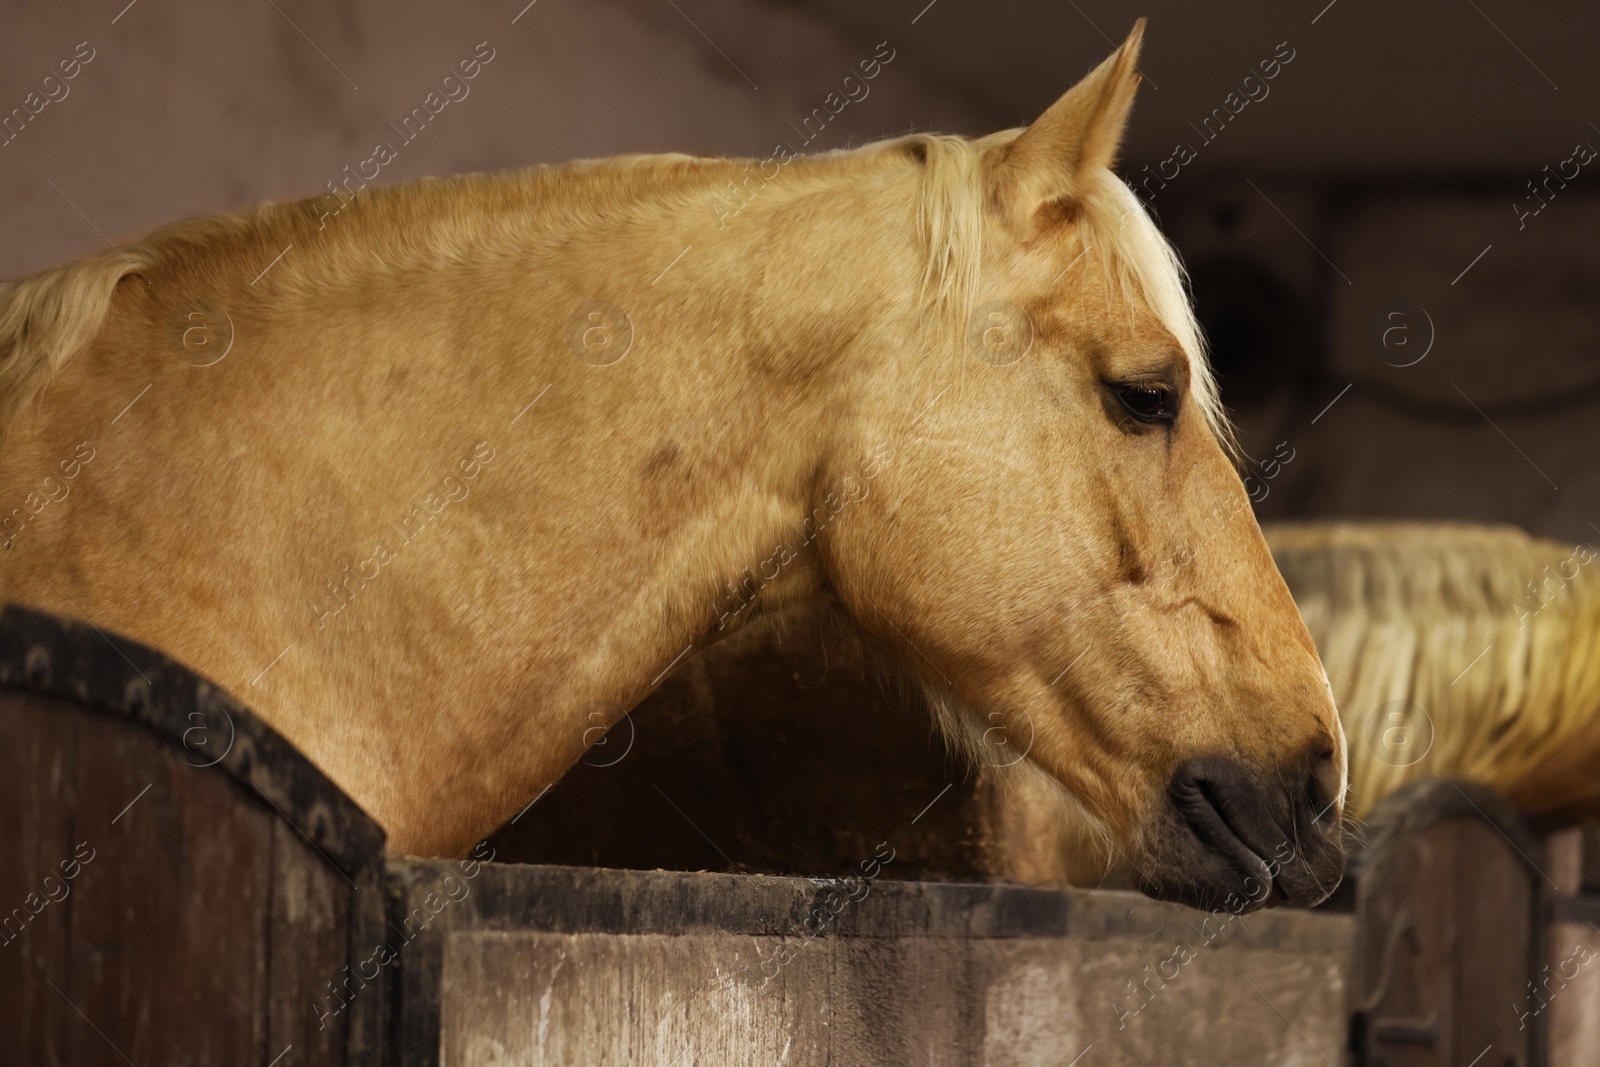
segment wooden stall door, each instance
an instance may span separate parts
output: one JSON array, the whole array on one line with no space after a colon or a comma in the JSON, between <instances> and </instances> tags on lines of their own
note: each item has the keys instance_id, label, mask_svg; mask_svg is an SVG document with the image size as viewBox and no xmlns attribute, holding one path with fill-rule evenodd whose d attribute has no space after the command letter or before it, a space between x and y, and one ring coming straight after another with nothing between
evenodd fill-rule
<instances>
[{"instance_id":1,"label":"wooden stall door","mask_svg":"<svg viewBox=\"0 0 1600 1067\"><path fill-rule=\"evenodd\" d=\"M8 607L0 618L0 1064L52 1067L341 1065L378 1059L381 990L346 1009L328 992L344 978L354 948L381 938L382 832L282 739L224 692L146 648L42 615Z\"/></svg>"},{"instance_id":2,"label":"wooden stall door","mask_svg":"<svg viewBox=\"0 0 1600 1067\"><path fill-rule=\"evenodd\" d=\"M1541 1021L1529 985L1539 963L1537 845L1505 802L1485 789L1465 783L1424 782L1397 793L1373 819L1374 836L1357 872L1357 935L1350 1036L1351 1062L1359 1067L1528 1067L1538 1063Z\"/></svg>"}]
</instances>

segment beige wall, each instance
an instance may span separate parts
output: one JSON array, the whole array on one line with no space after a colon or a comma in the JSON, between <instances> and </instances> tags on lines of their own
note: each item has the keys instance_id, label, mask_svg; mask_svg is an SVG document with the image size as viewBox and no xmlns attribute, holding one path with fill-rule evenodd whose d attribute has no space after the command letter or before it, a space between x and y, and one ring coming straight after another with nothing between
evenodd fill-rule
<instances>
[{"instance_id":1,"label":"beige wall","mask_svg":"<svg viewBox=\"0 0 1600 1067\"><path fill-rule=\"evenodd\" d=\"M0 277L16 276L127 239L173 218L314 194L366 157L379 139L400 140L388 126L418 105L482 41L495 57L380 174L383 182L630 152L673 151L766 155L810 111L874 50L782 8L746 2L688 4L713 45L670 5L539 0L512 25L521 2L400 3L354 0L331 4L292 0L246 4L137 2L112 23L124 0L109 4L5 5L0 22L0 106L7 111L55 95L0 152ZM823 149L913 126L971 127L973 111L954 97L929 91L893 60L813 143ZM94 56L70 81L42 83L82 42ZM716 48L738 56L752 86Z\"/></svg>"}]
</instances>

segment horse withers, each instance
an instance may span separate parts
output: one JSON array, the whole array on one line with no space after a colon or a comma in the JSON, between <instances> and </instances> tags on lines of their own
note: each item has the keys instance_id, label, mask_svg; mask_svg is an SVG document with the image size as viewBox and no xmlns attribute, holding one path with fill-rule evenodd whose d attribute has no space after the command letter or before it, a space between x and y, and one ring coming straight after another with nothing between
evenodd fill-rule
<instances>
[{"instance_id":1,"label":"horse withers","mask_svg":"<svg viewBox=\"0 0 1600 1067\"><path fill-rule=\"evenodd\" d=\"M317 200L192 221L0 289L1 595L130 634L231 686L381 822L397 852L460 854L552 784L692 651L754 619L829 604L925 685L951 738L983 757L1001 750L1049 781L1070 814L1152 894L1205 906L1317 902L1338 882L1345 748L1316 652L1253 520L1174 254L1111 166L1135 94L1142 23L1123 46L1028 127L973 140L920 134L780 165L648 155L355 192L335 215Z\"/></svg>"}]
</instances>

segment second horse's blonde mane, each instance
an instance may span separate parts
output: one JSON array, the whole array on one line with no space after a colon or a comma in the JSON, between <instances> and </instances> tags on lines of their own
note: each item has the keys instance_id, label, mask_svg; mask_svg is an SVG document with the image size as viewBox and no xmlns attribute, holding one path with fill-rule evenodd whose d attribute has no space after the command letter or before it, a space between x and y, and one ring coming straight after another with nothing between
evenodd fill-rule
<instances>
[{"instance_id":1,"label":"second horse's blonde mane","mask_svg":"<svg viewBox=\"0 0 1600 1067\"><path fill-rule=\"evenodd\" d=\"M1324 659L1350 742L1351 813L1364 816L1383 796L1416 777L1464 777L1489 784L1537 811L1600 795L1588 768L1600 743L1600 567L1592 548L1537 540L1512 527L1418 524L1287 524L1265 528L1270 546Z\"/></svg>"}]
</instances>

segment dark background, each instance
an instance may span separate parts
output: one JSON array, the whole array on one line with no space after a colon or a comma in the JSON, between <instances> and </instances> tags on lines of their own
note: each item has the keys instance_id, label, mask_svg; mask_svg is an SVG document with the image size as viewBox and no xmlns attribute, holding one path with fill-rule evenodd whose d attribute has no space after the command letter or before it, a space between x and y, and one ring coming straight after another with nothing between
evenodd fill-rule
<instances>
[{"instance_id":1,"label":"dark background","mask_svg":"<svg viewBox=\"0 0 1600 1067\"><path fill-rule=\"evenodd\" d=\"M849 105L815 144L820 150L916 129L979 133L1028 121L1122 39L1136 15L1152 18L1124 172L1137 177L1186 141L1197 155L1154 199L1161 222L1183 252L1247 448L1258 457L1294 452L1259 505L1261 517L1407 517L1505 521L1566 542L1596 536L1600 479L1600 359L1596 359L1600 214L1592 163L1564 186L1552 178L1541 212L1527 185L1554 172L1582 141L1600 148L1600 8L1591 3L1512 4L1507 0L1194 4L1035 0L793 0L498 0L492 3L112 0L95 4L7 3L0 35L0 109L13 109L86 40L95 58L0 151L0 276L15 276L107 246L179 216L315 194L360 159L482 40L496 51L463 100L451 104L383 172L382 182L642 150L763 156L884 40L895 54L865 100ZM1262 61L1292 49L1294 59L1210 141L1198 128Z\"/></svg>"}]
</instances>

